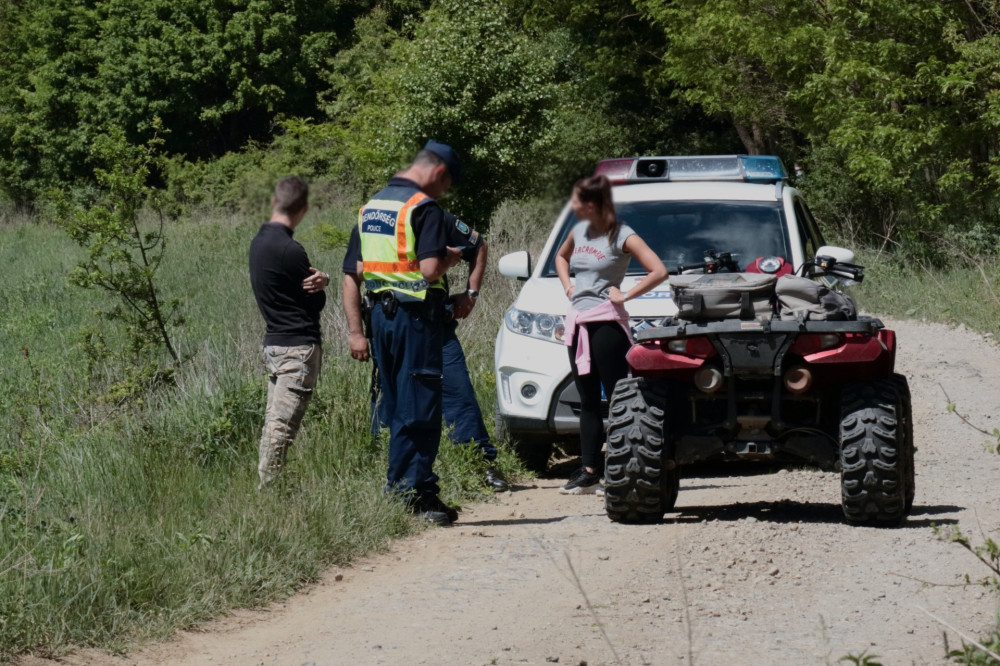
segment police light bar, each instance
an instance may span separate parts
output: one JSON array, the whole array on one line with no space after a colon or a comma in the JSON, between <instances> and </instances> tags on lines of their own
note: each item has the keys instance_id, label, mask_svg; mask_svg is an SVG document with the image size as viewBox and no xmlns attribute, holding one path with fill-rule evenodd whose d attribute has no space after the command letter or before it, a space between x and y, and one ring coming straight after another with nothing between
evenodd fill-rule
<instances>
[{"instance_id":1,"label":"police light bar","mask_svg":"<svg viewBox=\"0 0 1000 666\"><path fill-rule=\"evenodd\" d=\"M788 173L780 159L776 156L748 155L729 155L724 156L641 157L608 159L598 163L594 175L604 174L615 184L654 181L738 181L772 183L788 179Z\"/></svg>"}]
</instances>

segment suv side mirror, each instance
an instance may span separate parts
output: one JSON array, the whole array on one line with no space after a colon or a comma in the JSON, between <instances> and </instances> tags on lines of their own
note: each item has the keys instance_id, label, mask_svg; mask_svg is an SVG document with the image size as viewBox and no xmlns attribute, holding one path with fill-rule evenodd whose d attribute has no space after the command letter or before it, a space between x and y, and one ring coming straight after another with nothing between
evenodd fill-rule
<instances>
[{"instance_id":1,"label":"suv side mirror","mask_svg":"<svg viewBox=\"0 0 1000 666\"><path fill-rule=\"evenodd\" d=\"M526 251L522 250L505 255L498 260L498 270L501 275L508 278L522 280L526 280L530 277L531 271L531 263L530 254Z\"/></svg>"},{"instance_id":2,"label":"suv side mirror","mask_svg":"<svg viewBox=\"0 0 1000 666\"><path fill-rule=\"evenodd\" d=\"M816 257L825 256L831 257L835 259L837 263L853 264L855 260L855 256L854 252L848 249L836 246L823 245L816 252Z\"/></svg>"}]
</instances>

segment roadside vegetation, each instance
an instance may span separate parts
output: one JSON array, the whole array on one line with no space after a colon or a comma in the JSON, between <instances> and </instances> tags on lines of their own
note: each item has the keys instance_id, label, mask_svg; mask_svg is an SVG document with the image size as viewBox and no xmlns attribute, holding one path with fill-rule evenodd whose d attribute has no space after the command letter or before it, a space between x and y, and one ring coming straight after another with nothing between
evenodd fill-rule
<instances>
[{"instance_id":1,"label":"roadside vegetation","mask_svg":"<svg viewBox=\"0 0 1000 666\"><path fill-rule=\"evenodd\" d=\"M891 256L872 248L863 248L858 253L857 262L866 267L864 282L851 291L866 311L901 318L924 320L965 326L982 333L993 341L1000 340L1000 262L995 254L964 255L952 256L943 265L932 265L913 258Z\"/></svg>"},{"instance_id":2,"label":"roadside vegetation","mask_svg":"<svg viewBox=\"0 0 1000 666\"><path fill-rule=\"evenodd\" d=\"M169 381L148 385L142 393L115 391L117 377L131 373L129 358L109 354L95 358L92 341L99 330L103 346L114 349L125 340L126 332L94 314L107 304L105 295L70 284L67 277L84 254L54 225L9 215L0 226L0 260L8 267L0 279L0 420L5 437L0 448L0 656L32 651L53 655L74 645L95 645L116 650L242 606L253 606L288 595L329 567L385 546L389 540L422 528L383 493L386 443L368 435L368 390L371 366L349 358L338 289L331 289L323 318L326 356L321 380L285 474L271 492L256 491L257 446L266 396L265 374L259 356L263 325L249 289L246 249L262 218L208 215L173 225L162 267L162 286L182 299L185 324L176 330L177 349L184 359ZM489 422L493 401L491 342L510 289L494 274L484 292L484 307L462 328L475 386ZM482 481L484 464L469 448L443 444L438 464L446 500L461 504L489 498ZM344 248L329 246L347 212L312 212L298 233L316 265L338 275ZM525 474L512 455L503 451L499 465L513 479ZM518 225L535 214L536 206L504 207Z\"/></svg>"},{"instance_id":3,"label":"roadside vegetation","mask_svg":"<svg viewBox=\"0 0 1000 666\"><path fill-rule=\"evenodd\" d=\"M118 649L240 606L260 604L289 593L332 564L345 562L417 527L380 493L385 444L367 435L369 367L348 357L335 278L324 317L327 363L286 475L271 494L254 490L256 447L265 393L258 351L262 330L246 276L246 246L266 214L274 180L294 172L312 182L312 211L298 234L316 265L336 275L357 206L430 137L453 144L464 157L465 181L446 204L489 236L491 263L508 250L538 248L569 185L601 158L637 154L771 153L785 159L830 240L855 249L868 271L856 294L867 312L961 324L995 337L1000 335L1000 117L1000 0L886 0L882 2L761 0L326 0L314 3L137 0L0 0L0 373L0 658L29 651L54 654L76 644ZM494 401L491 343L517 286L491 272L475 315L460 327L478 397L489 419ZM446 499L460 503L484 498L481 464L466 449L443 446L439 461ZM513 478L524 472L505 449L500 464ZM108 256L136 262L117 274Z\"/></svg>"}]
</instances>

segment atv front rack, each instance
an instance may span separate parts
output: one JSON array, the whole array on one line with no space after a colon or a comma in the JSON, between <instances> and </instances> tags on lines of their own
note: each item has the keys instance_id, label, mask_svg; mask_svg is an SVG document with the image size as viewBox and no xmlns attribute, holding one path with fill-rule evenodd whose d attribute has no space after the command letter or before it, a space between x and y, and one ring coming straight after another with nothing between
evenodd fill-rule
<instances>
[{"instance_id":1,"label":"atv front rack","mask_svg":"<svg viewBox=\"0 0 1000 666\"><path fill-rule=\"evenodd\" d=\"M688 321L670 318L666 325L646 329L639 332L635 336L637 343L666 339L671 339L713 334L756 333L796 334L801 333L853 333L875 335L884 328L884 324L875 317L859 316L857 320L847 321L796 321L752 319L748 320L732 319L705 321Z\"/></svg>"}]
</instances>

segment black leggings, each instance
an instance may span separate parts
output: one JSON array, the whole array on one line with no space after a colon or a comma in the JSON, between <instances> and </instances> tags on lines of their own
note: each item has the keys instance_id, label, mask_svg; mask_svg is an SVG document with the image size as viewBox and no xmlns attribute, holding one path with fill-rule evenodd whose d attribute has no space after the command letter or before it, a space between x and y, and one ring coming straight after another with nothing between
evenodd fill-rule
<instances>
[{"instance_id":1,"label":"black leggings","mask_svg":"<svg viewBox=\"0 0 1000 666\"><path fill-rule=\"evenodd\" d=\"M626 354L632 343L619 322L602 322L585 323L589 335L591 363L591 373L582 376L578 374L575 360L578 335L569 349L570 363L574 380L581 399L580 428L581 461L583 466L595 469L600 474L603 469L602 450L605 440L605 433L601 409L601 384L609 400L618 381L628 376L629 370Z\"/></svg>"}]
</instances>

